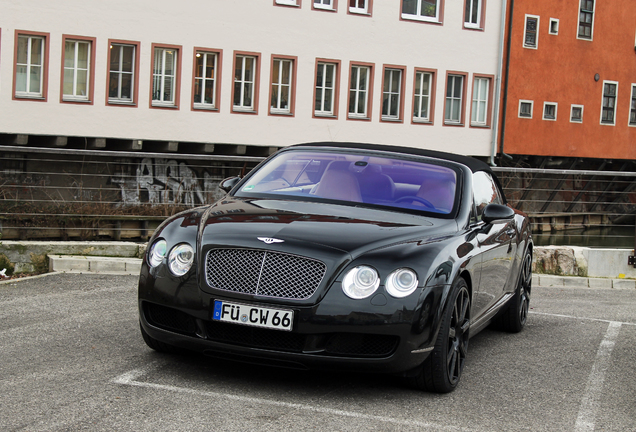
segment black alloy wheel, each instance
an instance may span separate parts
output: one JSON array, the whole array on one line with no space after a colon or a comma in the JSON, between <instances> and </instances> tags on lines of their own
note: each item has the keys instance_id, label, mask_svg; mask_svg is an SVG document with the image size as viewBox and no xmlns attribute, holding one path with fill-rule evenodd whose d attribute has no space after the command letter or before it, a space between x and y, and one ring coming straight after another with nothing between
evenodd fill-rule
<instances>
[{"instance_id":1,"label":"black alloy wheel","mask_svg":"<svg viewBox=\"0 0 636 432\"><path fill-rule=\"evenodd\" d=\"M466 361L469 339L470 317L470 295L465 279L459 278L452 285L436 343L433 350L422 366L418 374L409 380L410 384L419 389L439 393L447 393L453 391L458 385Z\"/></svg>"},{"instance_id":2,"label":"black alloy wheel","mask_svg":"<svg viewBox=\"0 0 636 432\"><path fill-rule=\"evenodd\" d=\"M523 329L527 322L532 285L532 254L531 250L527 250L524 255L516 291L514 295L508 303L505 310L497 317L493 323L499 329L512 333L518 333Z\"/></svg>"}]
</instances>

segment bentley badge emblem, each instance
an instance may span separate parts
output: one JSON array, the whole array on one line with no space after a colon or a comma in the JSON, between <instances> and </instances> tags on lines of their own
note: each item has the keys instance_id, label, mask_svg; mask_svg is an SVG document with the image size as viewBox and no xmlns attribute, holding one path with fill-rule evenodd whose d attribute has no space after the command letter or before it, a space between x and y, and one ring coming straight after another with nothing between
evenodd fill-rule
<instances>
[{"instance_id":1,"label":"bentley badge emblem","mask_svg":"<svg viewBox=\"0 0 636 432\"><path fill-rule=\"evenodd\" d=\"M281 243L285 241L283 240L274 238L262 237L258 237L257 239L264 242L264 243L268 244L277 243Z\"/></svg>"}]
</instances>

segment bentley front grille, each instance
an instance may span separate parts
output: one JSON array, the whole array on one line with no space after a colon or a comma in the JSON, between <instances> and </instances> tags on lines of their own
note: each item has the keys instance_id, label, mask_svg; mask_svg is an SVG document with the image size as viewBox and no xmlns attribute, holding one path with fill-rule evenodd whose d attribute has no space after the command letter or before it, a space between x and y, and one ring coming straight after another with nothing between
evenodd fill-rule
<instances>
[{"instance_id":1,"label":"bentley front grille","mask_svg":"<svg viewBox=\"0 0 636 432\"><path fill-rule=\"evenodd\" d=\"M313 295L318 288L325 274L326 268L325 264L320 261L294 255L270 251L243 249L211 249L206 256L205 271L208 285L213 288L228 291L269 297L299 300L307 299Z\"/></svg>"}]
</instances>

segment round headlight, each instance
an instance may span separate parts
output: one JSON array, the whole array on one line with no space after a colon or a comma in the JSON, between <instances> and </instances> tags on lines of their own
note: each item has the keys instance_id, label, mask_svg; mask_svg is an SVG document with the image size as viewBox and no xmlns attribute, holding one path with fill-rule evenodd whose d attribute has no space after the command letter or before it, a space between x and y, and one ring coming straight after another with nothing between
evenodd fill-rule
<instances>
[{"instance_id":1,"label":"round headlight","mask_svg":"<svg viewBox=\"0 0 636 432\"><path fill-rule=\"evenodd\" d=\"M362 299L370 296L376 291L379 285L379 278L375 269L367 266L359 266L350 270L343 279L342 288L345 294L349 297L355 299Z\"/></svg>"},{"instance_id":2,"label":"round headlight","mask_svg":"<svg viewBox=\"0 0 636 432\"><path fill-rule=\"evenodd\" d=\"M173 274L177 276L182 276L187 273L190 269L194 260L194 249L188 244L183 243L174 247L170 253L168 263L170 269Z\"/></svg>"},{"instance_id":3,"label":"round headlight","mask_svg":"<svg viewBox=\"0 0 636 432\"><path fill-rule=\"evenodd\" d=\"M167 253L167 244L165 240L157 240L151 247L148 257L149 265L152 267L156 267L162 263Z\"/></svg>"},{"instance_id":4,"label":"round headlight","mask_svg":"<svg viewBox=\"0 0 636 432\"><path fill-rule=\"evenodd\" d=\"M418 281L416 273L410 269L403 268L395 271L388 276L386 283L386 287L387 291L391 296L399 298L405 297L414 292L418 285Z\"/></svg>"}]
</instances>

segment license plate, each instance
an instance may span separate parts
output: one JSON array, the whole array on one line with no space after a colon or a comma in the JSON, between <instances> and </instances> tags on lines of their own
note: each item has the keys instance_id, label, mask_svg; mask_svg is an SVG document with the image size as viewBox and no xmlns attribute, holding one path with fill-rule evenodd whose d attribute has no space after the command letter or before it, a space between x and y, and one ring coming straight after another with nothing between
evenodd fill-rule
<instances>
[{"instance_id":1,"label":"license plate","mask_svg":"<svg viewBox=\"0 0 636 432\"><path fill-rule=\"evenodd\" d=\"M215 321L227 322L244 325L289 331L292 331L293 317L294 312L291 310L278 309L235 303L225 301L215 300L212 319Z\"/></svg>"}]
</instances>

